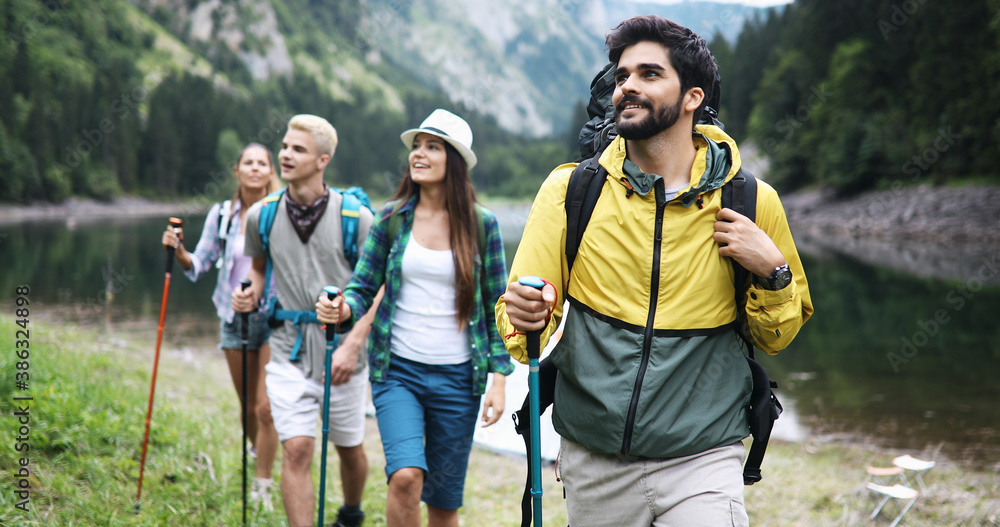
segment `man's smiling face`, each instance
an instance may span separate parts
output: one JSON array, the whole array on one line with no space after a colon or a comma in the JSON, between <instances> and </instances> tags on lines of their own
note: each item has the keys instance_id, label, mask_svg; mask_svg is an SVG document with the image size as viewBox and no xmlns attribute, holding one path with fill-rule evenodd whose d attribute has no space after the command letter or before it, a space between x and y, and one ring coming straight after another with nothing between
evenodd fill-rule
<instances>
[{"instance_id":1,"label":"man's smiling face","mask_svg":"<svg viewBox=\"0 0 1000 527\"><path fill-rule=\"evenodd\" d=\"M627 140L641 140L650 138L676 124L681 112L683 100L680 78L670 63L669 50L661 44L649 41L643 41L629 47L622 52L615 74L616 87L612 99L615 109L615 122L619 134Z\"/></svg>"}]
</instances>

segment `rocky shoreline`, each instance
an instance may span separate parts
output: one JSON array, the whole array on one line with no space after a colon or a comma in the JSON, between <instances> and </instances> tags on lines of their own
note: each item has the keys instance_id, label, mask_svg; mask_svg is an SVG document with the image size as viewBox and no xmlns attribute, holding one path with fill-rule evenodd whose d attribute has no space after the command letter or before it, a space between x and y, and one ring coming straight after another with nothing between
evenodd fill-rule
<instances>
[{"instance_id":1,"label":"rocky shoreline","mask_svg":"<svg viewBox=\"0 0 1000 527\"><path fill-rule=\"evenodd\" d=\"M818 191L805 191L782 198L789 220L798 230L825 236L950 243L955 242L978 242L987 243L1000 241L1000 187L973 185L956 188L937 188L924 185L921 186L867 193L847 200L836 200L830 192Z\"/></svg>"},{"instance_id":2,"label":"rocky shoreline","mask_svg":"<svg viewBox=\"0 0 1000 527\"><path fill-rule=\"evenodd\" d=\"M967 242L1000 243L1000 186L973 185L956 188L943 188L923 185L895 190L872 192L847 199L837 199L828 191L808 190L781 196L791 225L796 233L821 238L828 237L942 243ZM208 210L210 205L186 203L168 203L133 197L124 197L111 202L104 202L82 198L72 198L60 204L45 203L28 205L0 204L0 223L92 216L97 217L146 216L199 213Z\"/></svg>"},{"instance_id":3,"label":"rocky shoreline","mask_svg":"<svg viewBox=\"0 0 1000 527\"><path fill-rule=\"evenodd\" d=\"M829 191L811 190L783 195L782 200L800 251L822 257L831 254L841 254L869 264L929 278L966 280L977 274L982 277L984 266L991 271L984 282L1000 283L1000 272L991 272L1000 258L1000 186L972 185L954 188L924 185L869 193L847 199L837 199ZM0 205L0 224L36 221L61 220L73 223L89 219L204 214L210 205L187 203L166 203L130 197L110 202L73 198L61 204ZM506 203L494 207L517 209L520 213L506 215L521 221L503 227L508 231L521 228L529 206Z\"/></svg>"},{"instance_id":4,"label":"rocky shoreline","mask_svg":"<svg viewBox=\"0 0 1000 527\"><path fill-rule=\"evenodd\" d=\"M801 192L782 198L799 251L821 257L830 254L841 254L874 266L884 267L921 277L964 281L975 280L993 284L1000 282L1000 187L975 185L956 188L946 188L923 186L867 193L847 200L836 200L829 192L815 191Z\"/></svg>"},{"instance_id":5,"label":"rocky shoreline","mask_svg":"<svg viewBox=\"0 0 1000 527\"><path fill-rule=\"evenodd\" d=\"M69 222L85 220L91 218L97 219L108 218L183 215L200 213L205 214L211 205L187 203L166 203L140 198L126 197L110 202L105 202L81 198L71 198L59 204L48 203L27 205L7 204L0 204L0 224L53 220L63 220Z\"/></svg>"}]
</instances>

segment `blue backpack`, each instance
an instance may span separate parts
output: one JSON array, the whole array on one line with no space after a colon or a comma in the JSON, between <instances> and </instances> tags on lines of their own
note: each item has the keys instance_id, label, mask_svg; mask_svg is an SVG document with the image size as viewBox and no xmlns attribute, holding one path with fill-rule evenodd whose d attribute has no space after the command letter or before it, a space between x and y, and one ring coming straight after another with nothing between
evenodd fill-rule
<instances>
[{"instance_id":1,"label":"blue backpack","mask_svg":"<svg viewBox=\"0 0 1000 527\"><path fill-rule=\"evenodd\" d=\"M358 259L358 235L360 212L362 206L373 212L369 198L361 187L352 187L344 189L330 189L342 196L341 217L344 254L353 269ZM269 248L270 242L270 232L273 226L280 201L285 189L270 194L263 199L260 213L258 230L261 240L263 250L266 256L266 269L264 287L262 298L268 299L267 288L271 281L273 266ZM290 360L297 361L302 339L301 323L319 323L313 310L290 310L282 309L275 296L268 300L269 322L272 328L279 326L286 320L293 322L298 330L297 340L292 350Z\"/></svg>"}]
</instances>

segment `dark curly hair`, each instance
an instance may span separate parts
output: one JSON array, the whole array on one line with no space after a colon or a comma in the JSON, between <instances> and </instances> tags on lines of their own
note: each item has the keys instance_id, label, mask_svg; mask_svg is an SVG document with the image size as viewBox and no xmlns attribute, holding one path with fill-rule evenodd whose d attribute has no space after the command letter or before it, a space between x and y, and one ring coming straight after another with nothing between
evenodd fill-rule
<instances>
[{"instance_id":1,"label":"dark curly hair","mask_svg":"<svg viewBox=\"0 0 1000 527\"><path fill-rule=\"evenodd\" d=\"M704 106L712 100L714 85L718 72L718 66L704 39L691 30L665 18L655 15L644 15L625 20L609 32L606 37L609 60L617 65L624 50L628 47L644 41L656 42L668 48L671 65L677 72L681 83L681 92L686 93L691 87L700 87L704 92L705 96L702 103L694 113L693 123L698 123Z\"/></svg>"}]
</instances>

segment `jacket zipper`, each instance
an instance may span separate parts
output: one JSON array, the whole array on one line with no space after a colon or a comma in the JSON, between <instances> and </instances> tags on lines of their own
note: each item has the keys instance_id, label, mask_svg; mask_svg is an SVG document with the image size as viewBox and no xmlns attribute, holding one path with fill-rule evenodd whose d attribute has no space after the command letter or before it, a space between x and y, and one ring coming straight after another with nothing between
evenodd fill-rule
<instances>
[{"instance_id":1,"label":"jacket zipper","mask_svg":"<svg viewBox=\"0 0 1000 527\"><path fill-rule=\"evenodd\" d=\"M651 290L647 320L644 330L641 360L639 366L627 414L621 454L627 456L631 448L632 436L641 389L650 356L654 329L654 323L657 304L660 275L663 218L666 201L664 197L663 183L661 178L654 187L657 205L654 232L653 263L651 277Z\"/></svg>"}]
</instances>

